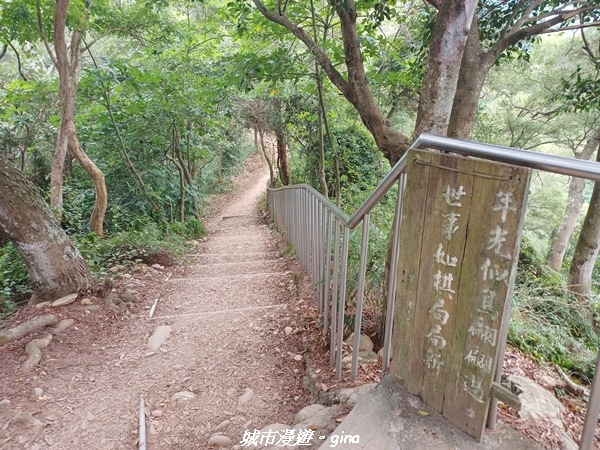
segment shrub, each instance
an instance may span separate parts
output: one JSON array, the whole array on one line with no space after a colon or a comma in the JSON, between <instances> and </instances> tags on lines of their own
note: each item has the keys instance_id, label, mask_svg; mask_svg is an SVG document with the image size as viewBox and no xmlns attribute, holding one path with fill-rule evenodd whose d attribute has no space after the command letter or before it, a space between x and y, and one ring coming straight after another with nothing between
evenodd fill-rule
<instances>
[{"instance_id":1,"label":"shrub","mask_svg":"<svg viewBox=\"0 0 600 450\"><path fill-rule=\"evenodd\" d=\"M15 311L18 303L26 299L31 293L27 269L20 256L13 245L10 243L0 249L0 318L9 314Z\"/></svg>"}]
</instances>

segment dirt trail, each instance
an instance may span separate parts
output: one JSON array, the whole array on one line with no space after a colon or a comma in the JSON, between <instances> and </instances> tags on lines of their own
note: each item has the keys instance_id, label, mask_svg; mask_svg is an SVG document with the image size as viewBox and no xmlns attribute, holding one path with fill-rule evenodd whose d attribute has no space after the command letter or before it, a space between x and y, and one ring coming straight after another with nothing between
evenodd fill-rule
<instances>
[{"instance_id":1,"label":"dirt trail","mask_svg":"<svg viewBox=\"0 0 600 450\"><path fill-rule=\"evenodd\" d=\"M190 266L156 271L151 281L137 275L122 280L126 287L142 293L142 300L126 315L117 317L104 309L93 311L77 303L57 310L61 317L74 317L76 324L54 340L46 350L41 364L28 374L21 373L19 367L23 360L23 347L29 339L13 343L0 350L0 445L1 449L132 449L137 447L137 429L140 395L144 395L147 414L147 449L203 449L216 432L228 437L236 444L246 430L278 422L289 422L295 413L308 403L300 384L304 368L300 356L303 350L298 319L302 312L297 303L298 276L289 270L289 262L278 255L275 233L260 221L255 211L256 202L264 191L268 175L256 159L234 194L223 200L220 212L208 222L210 236L198 247ZM172 332L159 350L152 352L147 345L148 339L158 326L169 326ZM193 399L176 401L172 396L184 391L193 393ZM154 317L148 319L148 310L156 298L160 299ZM35 388L44 390L40 398L33 394Z\"/></svg>"}]
</instances>

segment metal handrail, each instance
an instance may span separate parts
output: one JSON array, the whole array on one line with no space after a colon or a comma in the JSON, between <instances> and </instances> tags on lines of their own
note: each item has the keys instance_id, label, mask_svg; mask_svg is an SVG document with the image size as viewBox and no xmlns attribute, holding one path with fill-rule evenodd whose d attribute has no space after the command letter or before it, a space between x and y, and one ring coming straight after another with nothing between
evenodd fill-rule
<instances>
[{"instance_id":1,"label":"metal handrail","mask_svg":"<svg viewBox=\"0 0 600 450\"><path fill-rule=\"evenodd\" d=\"M370 214L384 196L398 181L398 196L392 233L392 254L389 273L394 274L397 268L399 251L398 239L401 216L403 194L408 157L408 151L400 159L353 215L349 215L311 186L303 184L268 190L268 201L273 220L288 242L294 244L300 263L315 283L318 309L323 318L323 332L331 332L330 362L336 366L336 377L341 378L343 338L345 310L349 230L363 223L359 268L351 373L352 380L356 377L364 295ZM547 172L566 175L600 182L600 163L539 153L515 148L499 146L426 134L421 134L409 149L431 149L500 162ZM600 405L600 354L592 386L588 409L579 448L587 450L591 448ZM396 284L396 276L391 276L388 281L386 318L383 361L383 372L387 369L390 360L392 324ZM488 426L495 424L495 402L491 403ZM500 366L497 376L502 375ZM342 241L340 253L340 234Z\"/></svg>"},{"instance_id":2,"label":"metal handrail","mask_svg":"<svg viewBox=\"0 0 600 450\"><path fill-rule=\"evenodd\" d=\"M411 146L409 150L426 148L499 162L530 168L542 171L582 178L600 182L600 170L595 162L540 153L526 150L462 140L423 133L417 139ZM348 215L315 189L308 185L301 185L285 186L274 190L301 187L308 189L323 203L328 205L331 210L348 228L353 229L360 223L366 214L370 213L373 209L395 184L400 174L406 170L407 160L406 152L352 216Z\"/></svg>"}]
</instances>

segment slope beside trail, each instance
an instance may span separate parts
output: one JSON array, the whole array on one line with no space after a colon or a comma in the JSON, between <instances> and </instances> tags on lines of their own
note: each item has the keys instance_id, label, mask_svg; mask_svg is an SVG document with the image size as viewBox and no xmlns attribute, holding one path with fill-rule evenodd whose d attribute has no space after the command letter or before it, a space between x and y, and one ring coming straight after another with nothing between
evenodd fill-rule
<instances>
[{"instance_id":1,"label":"slope beside trail","mask_svg":"<svg viewBox=\"0 0 600 450\"><path fill-rule=\"evenodd\" d=\"M131 449L137 447L138 412L141 394L146 399L147 449L208 449L208 440L218 432L236 444L245 431L279 422L288 423L295 413L308 403L300 382L304 369L301 355L303 351L299 318L302 312L298 291L299 276L289 260L278 255L276 234L263 224L255 211L258 198L264 193L268 175L255 157L234 193L221 200L219 213L208 221L209 235L197 248L188 266L146 271L144 278L138 273L121 278L116 287L137 291L141 298L126 314L116 314L100 306L101 300L92 298L91 305L77 303L51 311L63 318L74 318L75 324L53 340L45 351L42 361L32 372L22 373L19 368L24 359L23 347L34 335L0 348L0 449ZM149 350L148 339L159 326L170 326L170 334L158 351ZM149 309L157 297L159 301L153 319L148 318Z\"/></svg>"}]
</instances>

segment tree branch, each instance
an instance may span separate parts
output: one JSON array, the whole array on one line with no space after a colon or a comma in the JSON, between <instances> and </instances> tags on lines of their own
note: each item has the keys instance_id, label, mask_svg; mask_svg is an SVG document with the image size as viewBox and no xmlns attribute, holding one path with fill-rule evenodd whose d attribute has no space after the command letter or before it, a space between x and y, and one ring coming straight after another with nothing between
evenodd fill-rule
<instances>
[{"instance_id":1,"label":"tree branch","mask_svg":"<svg viewBox=\"0 0 600 450\"><path fill-rule=\"evenodd\" d=\"M583 48L584 50L588 55L591 61L595 66L597 70L600 69L600 62L596 60L598 59L597 58L592 49L583 29L583 27L580 31L583 43L584 43ZM583 21L580 15L580 20L582 24L584 22Z\"/></svg>"},{"instance_id":2,"label":"tree branch","mask_svg":"<svg viewBox=\"0 0 600 450\"><path fill-rule=\"evenodd\" d=\"M53 62L54 66L57 66L57 60L52 51L45 33L42 19L41 10L39 3L36 3L36 11L37 15L38 25L44 44L49 56Z\"/></svg>"},{"instance_id":3,"label":"tree branch","mask_svg":"<svg viewBox=\"0 0 600 450\"><path fill-rule=\"evenodd\" d=\"M2 59L5 55L7 51L8 45L9 44L4 44L1 51L0 52L0 59Z\"/></svg>"},{"instance_id":4,"label":"tree branch","mask_svg":"<svg viewBox=\"0 0 600 450\"><path fill-rule=\"evenodd\" d=\"M560 13L550 19L540 23L530 26L526 28L512 29L510 33L498 40L494 45L487 53L489 55L495 58L501 53L509 47L526 38L540 34L544 31L560 23L565 21L582 12L590 10L588 7L576 10Z\"/></svg>"},{"instance_id":5,"label":"tree branch","mask_svg":"<svg viewBox=\"0 0 600 450\"><path fill-rule=\"evenodd\" d=\"M334 85L346 96L351 96L352 94L348 83L333 65L330 59L320 47L301 27L289 20L286 16L278 14L268 9L258 0L252 0L255 5L260 12L264 16L269 20L289 30L295 36L304 43L315 57Z\"/></svg>"},{"instance_id":6,"label":"tree branch","mask_svg":"<svg viewBox=\"0 0 600 450\"><path fill-rule=\"evenodd\" d=\"M10 40L9 39L8 44L14 52L16 56L17 59L18 69L20 75L23 79L24 81L28 81L27 77L24 74L22 70L22 65L19 53Z\"/></svg>"}]
</instances>

